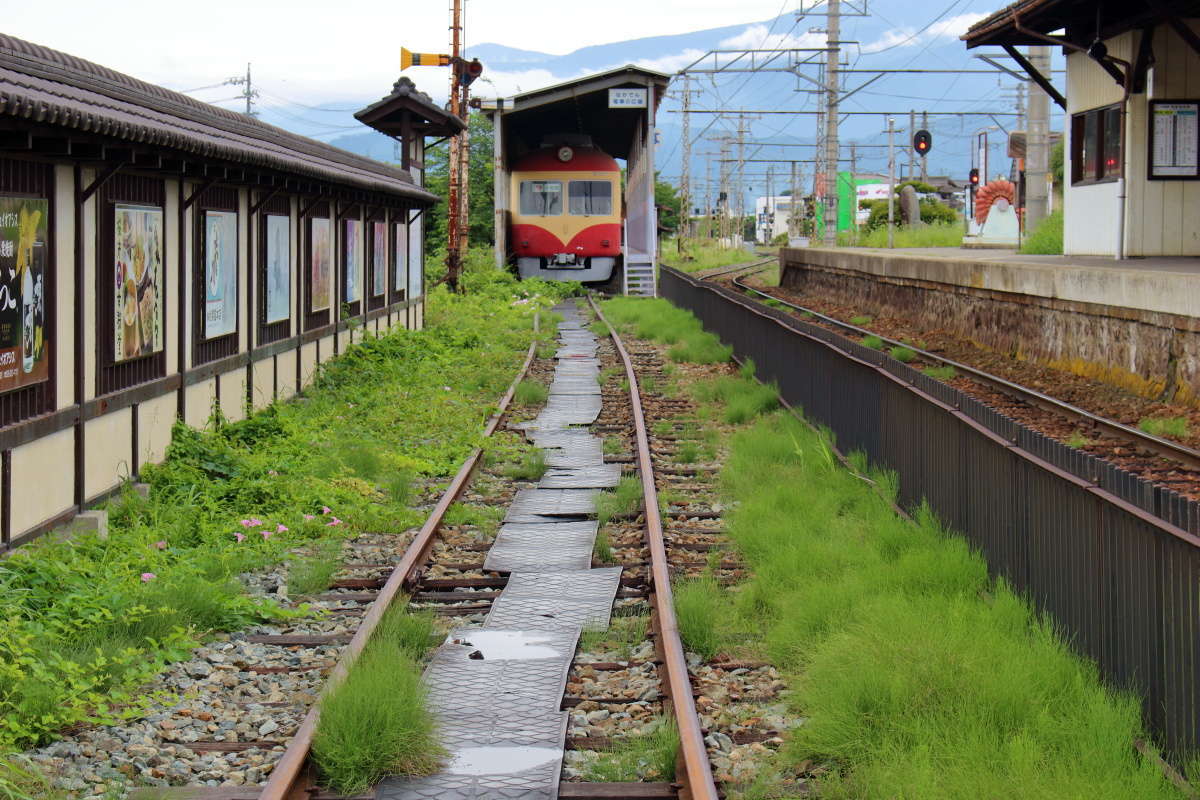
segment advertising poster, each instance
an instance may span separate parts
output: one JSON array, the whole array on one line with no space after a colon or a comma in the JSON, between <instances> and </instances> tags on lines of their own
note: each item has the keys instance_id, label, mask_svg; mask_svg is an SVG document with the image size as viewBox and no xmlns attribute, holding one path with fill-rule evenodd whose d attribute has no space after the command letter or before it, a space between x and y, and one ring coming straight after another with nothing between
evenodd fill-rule
<instances>
[{"instance_id":1,"label":"advertising poster","mask_svg":"<svg viewBox=\"0 0 1200 800\"><path fill-rule=\"evenodd\" d=\"M409 248L408 293L406 297L410 299L418 297L422 294L422 271L423 267L422 254L422 228L420 212L410 212L412 215L408 235Z\"/></svg>"},{"instance_id":2,"label":"advertising poster","mask_svg":"<svg viewBox=\"0 0 1200 800\"><path fill-rule=\"evenodd\" d=\"M0 196L0 393L48 379L47 343L45 325L46 248L48 201L44 199Z\"/></svg>"},{"instance_id":3,"label":"advertising poster","mask_svg":"<svg viewBox=\"0 0 1200 800\"><path fill-rule=\"evenodd\" d=\"M329 309L331 304L331 282L330 242L331 224L329 218L311 218L310 223L310 276L311 298L310 312L316 312Z\"/></svg>"},{"instance_id":4,"label":"advertising poster","mask_svg":"<svg viewBox=\"0 0 1200 800\"><path fill-rule=\"evenodd\" d=\"M163 307L162 296L163 276L163 212L161 208L126 205L117 205L115 209L114 360L119 362L160 352L163 348Z\"/></svg>"},{"instance_id":5,"label":"advertising poster","mask_svg":"<svg viewBox=\"0 0 1200 800\"><path fill-rule=\"evenodd\" d=\"M237 264L237 213L228 211L204 211L205 299L204 336L209 339L233 333L237 327L237 291L238 287Z\"/></svg>"},{"instance_id":6,"label":"advertising poster","mask_svg":"<svg viewBox=\"0 0 1200 800\"><path fill-rule=\"evenodd\" d=\"M395 230L395 266L393 290L398 293L405 290L407 278L406 265L408 261L407 252L407 224L399 223L394 226Z\"/></svg>"},{"instance_id":7,"label":"advertising poster","mask_svg":"<svg viewBox=\"0 0 1200 800\"><path fill-rule=\"evenodd\" d=\"M265 316L265 323L274 323L289 319L290 279L290 217L279 215L266 215L266 236Z\"/></svg>"},{"instance_id":8,"label":"advertising poster","mask_svg":"<svg viewBox=\"0 0 1200 800\"><path fill-rule=\"evenodd\" d=\"M374 222L372 226L372 297L382 296L386 291L387 259L386 224L382 222Z\"/></svg>"},{"instance_id":9,"label":"advertising poster","mask_svg":"<svg viewBox=\"0 0 1200 800\"><path fill-rule=\"evenodd\" d=\"M362 237L362 224L359 220L349 219L345 221L346 226L345 231L345 302L352 303L361 300L360 278L363 264L362 251L363 244Z\"/></svg>"}]
</instances>

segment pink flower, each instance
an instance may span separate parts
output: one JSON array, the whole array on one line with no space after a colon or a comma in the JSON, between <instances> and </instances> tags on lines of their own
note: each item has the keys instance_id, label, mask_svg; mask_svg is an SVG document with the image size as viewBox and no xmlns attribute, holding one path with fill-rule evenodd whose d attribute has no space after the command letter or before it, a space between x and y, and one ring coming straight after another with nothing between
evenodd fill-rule
<instances>
[{"instance_id":1,"label":"pink flower","mask_svg":"<svg viewBox=\"0 0 1200 800\"><path fill-rule=\"evenodd\" d=\"M156 575L154 573L146 572L141 574L141 580L143 583L147 583L155 579Z\"/></svg>"},{"instance_id":2,"label":"pink flower","mask_svg":"<svg viewBox=\"0 0 1200 800\"><path fill-rule=\"evenodd\" d=\"M276 533L282 533L286 532L290 529L281 523L277 525Z\"/></svg>"},{"instance_id":3,"label":"pink flower","mask_svg":"<svg viewBox=\"0 0 1200 800\"><path fill-rule=\"evenodd\" d=\"M273 532L266 530L264 530L259 532L265 540L269 539Z\"/></svg>"},{"instance_id":4,"label":"pink flower","mask_svg":"<svg viewBox=\"0 0 1200 800\"><path fill-rule=\"evenodd\" d=\"M278 471L272 469L268 471L268 475L271 476L277 476L279 475Z\"/></svg>"},{"instance_id":5,"label":"pink flower","mask_svg":"<svg viewBox=\"0 0 1200 800\"><path fill-rule=\"evenodd\" d=\"M327 515L331 513L332 513L332 509L330 507L326 506L322 506L322 514Z\"/></svg>"},{"instance_id":6,"label":"pink flower","mask_svg":"<svg viewBox=\"0 0 1200 800\"><path fill-rule=\"evenodd\" d=\"M341 520L335 517L333 517L331 521L325 525L328 526L337 526L342 524Z\"/></svg>"},{"instance_id":7,"label":"pink flower","mask_svg":"<svg viewBox=\"0 0 1200 800\"><path fill-rule=\"evenodd\" d=\"M244 526L242 527L249 527L261 525L264 523L262 521L256 518L250 518L248 519L244 519L239 522Z\"/></svg>"},{"instance_id":8,"label":"pink flower","mask_svg":"<svg viewBox=\"0 0 1200 800\"><path fill-rule=\"evenodd\" d=\"M164 550L168 548L168 543L164 540L159 540L153 546L159 550Z\"/></svg>"},{"instance_id":9,"label":"pink flower","mask_svg":"<svg viewBox=\"0 0 1200 800\"><path fill-rule=\"evenodd\" d=\"M246 537L243 533L239 532L235 532L234 535L238 543L240 543L244 541Z\"/></svg>"},{"instance_id":10,"label":"pink flower","mask_svg":"<svg viewBox=\"0 0 1200 800\"><path fill-rule=\"evenodd\" d=\"M305 520L311 520L315 519L315 516L311 514L305 514L304 517Z\"/></svg>"}]
</instances>

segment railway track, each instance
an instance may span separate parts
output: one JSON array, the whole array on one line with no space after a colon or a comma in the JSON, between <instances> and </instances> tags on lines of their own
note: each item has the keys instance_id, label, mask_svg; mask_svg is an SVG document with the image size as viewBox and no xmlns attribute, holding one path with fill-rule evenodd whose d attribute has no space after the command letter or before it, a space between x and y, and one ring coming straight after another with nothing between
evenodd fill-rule
<instances>
[{"instance_id":1,"label":"railway track","mask_svg":"<svg viewBox=\"0 0 1200 800\"><path fill-rule=\"evenodd\" d=\"M1104 434L1129 441L1154 455L1185 465L1194 470L1200 470L1200 451L1098 415L1048 395L1004 379L958 361L919 348L912 344L881 336L869 330L834 318L776 296L747 284L745 279L764 270L764 265L744 265L730 270L717 277L735 274L730 283L745 294L785 306L793 311L810 317L815 321L858 337L875 336L888 346L904 347L914 352L919 359L930 363L952 368L958 373L1001 394L1028 405L1066 418Z\"/></svg>"},{"instance_id":2,"label":"railway track","mask_svg":"<svg viewBox=\"0 0 1200 800\"><path fill-rule=\"evenodd\" d=\"M589 662L571 664L571 679L581 674L613 674L638 668L658 671L660 707L672 715L680 735L679 766L675 782L597 783L574 780L558 786L558 797L718 798L705 744L714 740L699 723L687 662L678 634L671 602L670 569L655 484L654 457L639 396L637 371L614 331L610 349L625 371L625 384L605 389L605 412L598 425L630 445L634 456L614 456L613 461L636 467L643 491L641 510L616 523L642 531L641 554L625 563L613 614L626 615L640 605L648 606L653 654L644 664ZM335 636L292 633L262 638L264 643L294 650L343 646L321 694L343 681L387 609L406 595L414 606L435 608L440 616L465 623L480 621L504 594L512 576L485 569L486 536L470 526L447 525L447 513L467 496L480 503L507 503L522 483L497 492L497 477L484 463L481 449L469 455L421 528L396 558L374 557L379 563L349 564L348 568L367 570L364 576L337 580L326 597L343 606L332 612L342 620L361 619L352 636L342 630ZM204 786L174 787L168 796L227 800L317 798L333 796L321 788L310 754L319 716L319 704L312 705L275 764L264 787L226 787ZM484 432L489 436L503 425L516 385L529 371L537 372L535 344ZM279 741L204 742L181 743L189 749L223 753L280 747ZM613 740L574 726L565 747L576 752L608 748ZM596 707L627 708L613 703L627 698L590 697L578 692L561 700L564 709ZM607 408L623 395L624 408ZM397 798L405 796L403 786L391 788ZM475 487L483 474L489 486Z\"/></svg>"}]
</instances>

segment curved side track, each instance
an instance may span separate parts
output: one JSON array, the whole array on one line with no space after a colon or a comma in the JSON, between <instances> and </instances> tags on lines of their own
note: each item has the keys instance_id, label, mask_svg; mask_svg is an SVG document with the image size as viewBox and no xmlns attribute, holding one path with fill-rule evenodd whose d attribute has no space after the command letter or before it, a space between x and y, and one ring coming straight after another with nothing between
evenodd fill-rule
<instances>
[{"instance_id":1,"label":"curved side track","mask_svg":"<svg viewBox=\"0 0 1200 800\"><path fill-rule=\"evenodd\" d=\"M483 450L476 447L462 465L424 524L389 577L329 676L322 691L322 697L343 682L382 618L397 597L411 588L416 577L427 561L447 511L458 500L481 461ZM307 797L317 787L308 760L320 710L320 697L309 711L259 795L259 800L290 800ZM484 429L484 437L490 437L498 427L513 398L516 387L525 376L535 356L538 344L536 340L530 343L525 360Z\"/></svg>"},{"instance_id":2,"label":"curved side track","mask_svg":"<svg viewBox=\"0 0 1200 800\"><path fill-rule=\"evenodd\" d=\"M811 315L818 320L859 336L875 336L890 346L903 346L915 352L921 359L952 367L957 371L1004 394L1044 410L1054 412L1091 425L1109 434L1134 440L1138 445L1158 455L1200 469L1200 452L1172 441L1150 435L1140 430L1092 413L1073 405L962 363L877 334L873 332L788 301L746 284L743 279L766 268L750 271L750 265L739 268L746 273L732 279L733 285L743 292L778 303L796 311ZM704 280L726 274L704 276Z\"/></svg>"},{"instance_id":3,"label":"curved side track","mask_svg":"<svg viewBox=\"0 0 1200 800\"><path fill-rule=\"evenodd\" d=\"M588 297L595 315L608 327L610 336L623 364L628 382L638 451L637 460L645 502L646 537L651 557L651 602L654 609L659 645L667 679L667 693L679 732L684 773L676 778L683 784L678 796L686 800L718 800L719 796L706 750L703 732L693 699L689 673L675 615L669 568L648 437L636 374L630 357L614 328L608 323L593 298Z\"/></svg>"}]
</instances>

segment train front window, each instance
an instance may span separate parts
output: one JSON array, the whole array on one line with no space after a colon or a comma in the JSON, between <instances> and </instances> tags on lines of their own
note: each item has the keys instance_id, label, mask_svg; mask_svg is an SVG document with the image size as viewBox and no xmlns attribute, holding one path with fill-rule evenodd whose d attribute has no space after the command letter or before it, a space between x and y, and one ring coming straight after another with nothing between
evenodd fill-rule
<instances>
[{"instance_id":1,"label":"train front window","mask_svg":"<svg viewBox=\"0 0 1200 800\"><path fill-rule=\"evenodd\" d=\"M612 214L612 183L608 181L569 181L569 211L570 215L595 216L607 216Z\"/></svg>"},{"instance_id":2,"label":"train front window","mask_svg":"<svg viewBox=\"0 0 1200 800\"><path fill-rule=\"evenodd\" d=\"M520 183L519 196L520 211L522 215L531 216L556 216L562 214L562 182L557 180L527 180Z\"/></svg>"}]
</instances>

